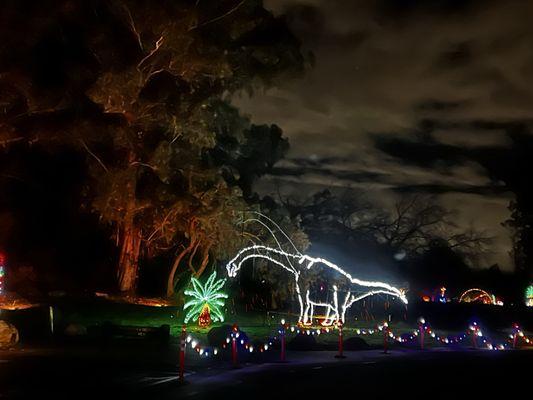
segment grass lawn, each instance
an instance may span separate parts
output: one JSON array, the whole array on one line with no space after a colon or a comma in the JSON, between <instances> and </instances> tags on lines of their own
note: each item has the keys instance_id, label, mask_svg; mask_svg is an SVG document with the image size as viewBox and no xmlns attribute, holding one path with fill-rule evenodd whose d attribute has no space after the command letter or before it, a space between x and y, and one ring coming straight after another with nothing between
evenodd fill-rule
<instances>
[{"instance_id":1,"label":"grass lawn","mask_svg":"<svg viewBox=\"0 0 533 400\"><path fill-rule=\"evenodd\" d=\"M176 307L152 307L103 301L95 303L56 306L56 322L63 326L70 324L80 324L86 326L100 325L105 322L109 322L119 325L142 326L152 326L156 327L167 324L171 326L171 334L176 341L181 331L183 313ZM269 338L276 335L282 316L278 314L269 315L257 313L240 313L236 315L226 315L225 324L237 323L240 329L245 332L252 341L264 342ZM375 329L379 322L354 321L346 325L344 329L344 338L347 339L354 336L362 337L370 346L383 346L383 335L380 331L372 335L357 334L356 329ZM192 323L187 326L187 331L203 344L207 344L207 334L211 328L201 328ZM415 330L416 326L403 322L389 324L390 328L395 334L410 333ZM318 343L329 345L336 344L338 340L337 331L333 331L315 337ZM455 335L462 332L455 332L436 330L439 335ZM296 323L296 317L284 316L288 323ZM435 346L436 342L428 337L426 341L427 346ZM288 332L287 335L288 341L297 334ZM222 324L213 324L217 326Z\"/></svg>"}]
</instances>

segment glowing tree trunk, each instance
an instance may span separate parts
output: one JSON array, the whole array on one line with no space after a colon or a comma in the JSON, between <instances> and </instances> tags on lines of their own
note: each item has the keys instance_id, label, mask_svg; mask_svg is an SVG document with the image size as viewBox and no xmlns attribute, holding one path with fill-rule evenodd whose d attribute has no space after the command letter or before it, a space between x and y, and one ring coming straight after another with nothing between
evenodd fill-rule
<instances>
[{"instance_id":1,"label":"glowing tree trunk","mask_svg":"<svg viewBox=\"0 0 533 400\"><path fill-rule=\"evenodd\" d=\"M120 222L117 237L120 248L120 255L117 274L118 286L120 292L133 294L135 290L138 276L138 272L141 243L141 231L136 223L137 203L136 199L137 177L137 172L136 167L132 167L125 176L126 180L122 187L126 194L126 200L124 206L124 217ZM136 158L134 152L130 151L128 160L131 166L135 162Z\"/></svg>"},{"instance_id":2,"label":"glowing tree trunk","mask_svg":"<svg viewBox=\"0 0 533 400\"><path fill-rule=\"evenodd\" d=\"M120 292L134 292L136 286L138 271L140 248L141 241L139 229L132 224L125 225L123 233L122 232L120 255L118 269L118 284Z\"/></svg>"},{"instance_id":3,"label":"glowing tree trunk","mask_svg":"<svg viewBox=\"0 0 533 400\"><path fill-rule=\"evenodd\" d=\"M120 254L117 277L119 290L124 293L134 293L136 286L138 273L139 259L141 243L141 234L140 229L136 226L135 221L136 206L135 195L136 182L134 177L126 186L129 194L124 220L121 225L121 231L119 231Z\"/></svg>"}]
</instances>

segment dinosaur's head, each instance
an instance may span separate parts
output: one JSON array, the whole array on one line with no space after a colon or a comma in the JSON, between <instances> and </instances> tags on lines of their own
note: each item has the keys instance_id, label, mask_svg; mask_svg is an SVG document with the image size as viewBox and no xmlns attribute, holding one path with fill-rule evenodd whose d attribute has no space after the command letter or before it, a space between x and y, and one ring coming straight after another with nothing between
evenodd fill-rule
<instances>
[{"instance_id":1,"label":"dinosaur's head","mask_svg":"<svg viewBox=\"0 0 533 400\"><path fill-rule=\"evenodd\" d=\"M408 300L406 296L406 290L404 289L399 289L400 295L399 294L399 299L405 304L407 305L408 304Z\"/></svg>"},{"instance_id":2,"label":"dinosaur's head","mask_svg":"<svg viewBox=\"0 0 533 400\"><path fill-rule=\"evenodd\" d=\"M237 273L241 266L240 253L239 253L226 264L226 269L229 277L231 278L236 277Z\"/></svg>"},{"instance_id":3,"label":"dinosaur's head","mask_svg":"<svg viewBox=\"0 0 533 400\"><path fill-rule=\"evenodd\" d=\"M226 267L228 275L228 276L232 278L236 276L237 274L238 268L236 264L233 262L231 261L227 263Z\"/></svg>"}]
</instances>

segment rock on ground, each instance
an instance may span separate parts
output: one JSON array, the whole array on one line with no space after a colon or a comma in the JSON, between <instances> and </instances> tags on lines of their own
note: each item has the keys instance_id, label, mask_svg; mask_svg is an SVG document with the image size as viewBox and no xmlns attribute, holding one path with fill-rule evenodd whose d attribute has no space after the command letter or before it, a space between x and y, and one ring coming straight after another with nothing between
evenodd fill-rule
<instances>
[{"instance_id":1,"label":"rock on ground","mask_svg":"<svg viewBox=\"0 0 533 400\"><path fill-rule=\"evenodd\" d=\"M19 340L19 334L17 328L12 325L6 321L0 320L0 348L8 348L12 346L17 344Z\"/></svg>"}]
</instances>

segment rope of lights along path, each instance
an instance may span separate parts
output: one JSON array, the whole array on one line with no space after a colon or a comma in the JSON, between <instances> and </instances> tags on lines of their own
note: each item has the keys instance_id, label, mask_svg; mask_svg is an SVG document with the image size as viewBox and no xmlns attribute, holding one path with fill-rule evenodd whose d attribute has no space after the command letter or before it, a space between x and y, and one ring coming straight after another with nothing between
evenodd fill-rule
<instances>
[{"instance_id":1,"label":"rope of lights along path","mask_svg":"<svg viewBox=\"0 0 533 400\"><path fill-rule=\"evenodd\" d=\"M356 336L382 335L388 340L403 344L420 341L420 336L424 335L421 344L422 348L424 337L429 337L439 344L450 345L457 345L470 338L473 348L492 350L503 350L516 349L520 345L528 345L533 344L533 339L526 336L517 323L513 325L507 342L499 343L494 342L484 335L479 325L474 322L463 333L456 335L442 335L437 333L424 319L420 317L418 329L400 334L393 332L388 325L384 323L373 328L357 328L351 329ZM250 340L237 329L233 332L218 346L205 346L191 334L186 335L186 345L196 352L199 356L207 357L220 355L222 351L231 347L234 338L238 347L252 353L261 353L273 350L274 343L279 343L282 335L293 337L299 335L319 336L326 334L337 334L339 328L333 327L323 327L317 328L301 327L287 324L282 320L280 327L272 336L260 343Z\"/></svg>"}]
</instances>

